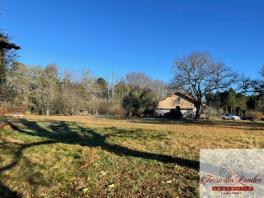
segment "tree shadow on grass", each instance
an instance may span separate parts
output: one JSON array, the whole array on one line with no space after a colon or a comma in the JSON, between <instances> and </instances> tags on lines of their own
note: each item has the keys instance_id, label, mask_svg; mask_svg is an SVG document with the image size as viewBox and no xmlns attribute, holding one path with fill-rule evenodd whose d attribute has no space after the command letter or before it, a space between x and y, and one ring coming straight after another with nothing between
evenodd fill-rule
<instances>
[{"instance_id":1,"label":"tree shadow on grass","mask_svg":"<svg viewBox=\"0 0 264 198\"><path fill-rule=\"evenodd\" d=\"M20 161L23 155L24 150L31 147L42 145L55 143L55 141L53 140L46 140L48 141L35 142L26 144L22 144L14 142L1 142L0 145L0 149L3 148L9 148L7 147L11 144L15 146L16 147L13 147L14 150L13 157L12 161L8 164L2 167L0 167L0 176L6 171L11 169L17 165ZM19 193L14 191L10 189L1 182L3 181L0 181L0 197L3 198L20 198L22 197Z\"/></svg>"},{"instance_id":2,"label":"tree shadow on grass","mask_svg":"<svg viewBox=\"0 0 264 198\"><path fill-rule=\"evenodd\" d=\"M0 181L0 197L3 198L21 198L22 196L18 194L18 193L11 190L7 187Z\"/></svg>"},{"instance_id":3,"label":"tree shadow on grass","mask_svg":"<svg viewBox=\"0 0 264 198\"><path fill-rule=\"evenodd\" d=\"M194 160L187 159L160 154L134 150L117 144L111 144L107 142L107 138L114 137L132 138L155 139L159 139L166 138L161 134L150 135L144 134L144 131L127 130L114 128L105 128L105 131L110 131L110 133L100 134L89 128L86 128L71 122L58 121L46 122L49 124L44 128L34 121L29 121L25 119L7 121L11 127L21 133L47 139L42 141L29 143L25 144L12 142L12 144L16 146L13 153L13 158L10 163L0 168L0 176L6 171L11 169L17 165L21 160L23 156L23 152L27 149L36 146L58 143L74 144L83 146L94 147L99 147L102 149L120 156L128 156L146 159L149 160L154 160L165 163L173 163L183 167L198 171L199 167L199 162ZM0 180L0 198L19 198L23 197L19 193L12 190L5 185ZM0 149L8 147L8 143L0 143Z\"/></svg>"},{"instance_id":4,"label":"tree shadow on grass","mask_svg":"<svg viewBox=\"0 0 264 198\"><path fill-rule=\"evenodd\" d=\"M17 165L23 155L23 151L28 148L46 144L61 143L85 146L90 147L99 147L104 150L120 156L127 156L140 158L148 160L153 160L165 163L171 163L176 164L182 167L191 169L195 171L199 170L199 161L172 156L135 150L113 143L108 143L108 138L114 137L129 138L155 139L159 140L167 137L162 134L157 133L153 134L143 133L145 132L138 129L132 130L121 129L112 127L104 129L103 133L98 133L93 129L80 126L77 123L60 121L54 121L42 122L45 127L39 125L37 122L24 119L14 120L9 122L11 127L19 132L32 136L44 138L47 139L42 141L19 145L18 149L14 153L13 161L9 164L3 167L0 167L0 174L5 171L10 169ZM11 198L22 197L17 193L12 191L1 182L0 183L0 197L13 197Z\"/></svg>"},{"instance_id":5,"label":"tree shadow on grass","mask_svg":"<svg viewBox=\"0 0 264 198\"><path fill-rule=\"evenodd\" d=\"M154 160L159 161L165 163L173 163L183 167L191 169L197 171L199 170L199 162L195 160L186 159L178 157L174 157L166 155L147 152L135 150L116 144L108 143L107 138L118 135L119 137L123 135L125 136L129 134L129 131L123 130L112 129L113 133L100 134L89 128L83 127L74 123L67 122L61 121L48 122L46 129L40 126L37 122L24 119L20 119L19 122L23 124L24 128L19 127L11 122L10 124L13 128L21 132L29 135L38 137L47 138L52 141L64 143L69 144L77 144L82 146L97 147L120 156L128 156L141 158L149 160Z\"/></svg>"}]
</instances>

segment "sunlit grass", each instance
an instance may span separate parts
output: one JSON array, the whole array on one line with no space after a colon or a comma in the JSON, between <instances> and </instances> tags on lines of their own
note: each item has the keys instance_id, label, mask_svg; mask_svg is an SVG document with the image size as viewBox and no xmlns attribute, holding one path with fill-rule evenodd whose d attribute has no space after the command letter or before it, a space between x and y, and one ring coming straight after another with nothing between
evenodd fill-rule
<instances>
[{"instance_id":1,"label":"sunlit grass","mask_svg":"<svg viewBox=\"0 0 264 198\"><path fill-rule=\"evenodd\" d=\"M89 117L41 116L28 116L22 119L8 119L14 126L0 130L0 176L1 180L0 187L0 197L5 197L13 191L24 197L198 197L198 169L194 168L192 162L199 162L199 149L204 148L264 148L264 127L263 123L211 122L202 122L198 123L148 120L131 120ZM13 130L15 125L18 130Z\"/></svg>"}]
</instances>

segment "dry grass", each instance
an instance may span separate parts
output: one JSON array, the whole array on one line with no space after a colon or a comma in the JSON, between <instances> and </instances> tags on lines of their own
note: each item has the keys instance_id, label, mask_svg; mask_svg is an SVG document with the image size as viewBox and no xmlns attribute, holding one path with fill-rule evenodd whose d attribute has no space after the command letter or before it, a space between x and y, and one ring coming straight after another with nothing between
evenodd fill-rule
<instances>
[{"instance_id":1,"label":"dry grass","mask_svg":"<svg viewBox=\"0 0 264 198\"><path fill-rule=\"evenodd\" d=\"M0 197L16 196L29 197L198 197L198 173L199 149L204 148L264 148L264 125L260 123L238 122L201 122L197 123L187 122L179 122L152 120L121 120L105 118L88 117L42 116L28 116L22 119L10 118L12 128L0 129Z\"/></svg>"}]
</instances>

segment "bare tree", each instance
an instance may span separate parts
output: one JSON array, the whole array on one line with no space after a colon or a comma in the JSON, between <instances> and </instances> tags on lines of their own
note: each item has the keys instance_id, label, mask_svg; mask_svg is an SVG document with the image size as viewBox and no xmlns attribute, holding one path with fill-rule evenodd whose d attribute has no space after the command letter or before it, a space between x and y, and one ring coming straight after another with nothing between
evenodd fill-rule
<instances>
[{"instance_id":1,"label":"bare tree","mask_svg":"<svg viewBox=\"0 0 264 198\"><path fill-rule=\"evenodd\" d=\"M156 80L141 72L131 72L133 73L128 73L126 76L126 83L132 87L136 87L152 89L150 90L154 91L154 92L158 99L160 99L164 97L167 93L168 91L166 83L162 82L164 81Z\"/></svg>"},{"instance_id":2,"label":"bare tree","mask_svg":"<svg viewBox=\"0 0 264 198\"><path fill-rule=\"evenodd\" d=\"M194 104L196 108L196 114L195 119L198 119L200 116L202 102L206 94L210 93L216 90L222 90L227 88L236 81L236 73L232 72L230 68L226 66L223 62L214 60L208 53L204 52L194 52L189 55L179 59L175 63L175 71L172 86L176 90L188 95L194 100Z\"/></svg>"},{"instance_id":3,"label":"bare tree","mask_svg":"<svg viewBox=\"0 0 264 198\"><path fill-rule=\"evenodd\" d=\"M260 73L259 71L261 78L259 79L255 79L245 78L243 76L241 81L242 83L240 86L240 90L241 88L242 92L254 93L260 95L264 95L264 64L261 68Z\"/></svg>"},{"instance_id":4,"label":"bare tree","mask_svg":"<svg viewBox=\"0 0 264 198\"><path fill-rule=\"evenodd\" d=\"M15 49L16 50L20 49L20 47L14 44L9 41L9 37L5 34L1 32L0 33L0 102L4 101L6 97L5 93L6 91L6 86L5 88L7 76L9 71L12 70L13 63L16 57Z\"/></svg>"},{"instance_id":5,"label":"bare tree","mask_svg":"<svg viewBox=\"0 0 264 198\"><path fill-rule=\"evenodd\" d=\"M131 72L126 75L126 80L127 84L128 84L133 87L149 87L150 85L151 80L150 77L149 77L145 74L141 72Z\"/></svg>"}]
</instances>

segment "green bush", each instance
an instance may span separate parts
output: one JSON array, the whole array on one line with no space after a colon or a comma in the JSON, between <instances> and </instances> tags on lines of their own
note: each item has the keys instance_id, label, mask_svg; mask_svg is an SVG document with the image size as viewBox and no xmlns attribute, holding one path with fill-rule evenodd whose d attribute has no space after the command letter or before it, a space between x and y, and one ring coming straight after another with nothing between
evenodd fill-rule
<instances>
[{"instance_id":1,"label":"green bush","mask_svg":"<svg viewBox=\"0 0 264 198\"><path fill-rule=\"evenodd\" d=\"M154 109L156 105L156 98L154 92L150 89L137 87L133 87L129 92L128 95L123 98L122 103L122 107L126 110L127 114L127 116L131 118L133 116L141 116L141 115L145 110Z\"/></svg>"}]
</instances>

